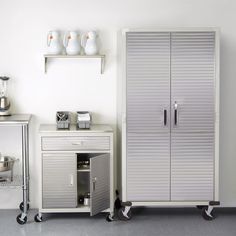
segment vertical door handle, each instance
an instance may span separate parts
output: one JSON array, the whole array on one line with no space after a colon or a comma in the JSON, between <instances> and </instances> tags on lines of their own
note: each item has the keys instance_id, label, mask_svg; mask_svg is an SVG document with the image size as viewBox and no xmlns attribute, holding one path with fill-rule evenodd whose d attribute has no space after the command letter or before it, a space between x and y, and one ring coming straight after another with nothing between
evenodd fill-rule
<instances>
[{"instance_id":1,"label":"vertical door handle","mask_svg":"<svg viewBox=\"0 0 236 236\"><path fill-rule=\"evenodd\" d=\"M165 108L163 113L164 115L164 126L168 125L167 124L167 110Z\"/></svg>"},{"instance_id":2,"label":"vertical door handle","mask_svg":"<svg viewBox=\"0 0 236 236\"><path fill-rule=\"evenodd\" d=\"M175 100L174 107L174 125L177 126L178 122L178 105L176 101Z\"/></svg>"},{"instance_id":3,"label":"vertical door handle","mask_svg":"<svg viewBox=\"0 0 236 236\"><path fill-rule=\"evenodd\" d=\"M97 190L96 189L96 185L97 177L95 177L92 179L93 187L93 191Z\"/></svg>"},{"instance_id":4,"label":"vertical door handle","mask_svg":"<svg viewBox=\"0 0 236 236\"><path fill-rule=\"evenodd\" d=\"M74 184L74 175L72 174L70 174L70 186L73 186Z\"/></svg>"}]
</instances>

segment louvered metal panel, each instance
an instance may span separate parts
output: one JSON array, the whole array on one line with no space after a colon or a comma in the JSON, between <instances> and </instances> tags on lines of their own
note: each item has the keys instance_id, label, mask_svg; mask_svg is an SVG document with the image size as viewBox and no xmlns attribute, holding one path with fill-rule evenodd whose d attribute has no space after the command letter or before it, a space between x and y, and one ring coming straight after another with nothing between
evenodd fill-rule
<instances>
[{"instance_id":1,"label":"louvered metal panel","mask_svg":"<svg viewBox=\"0 0 236 236\"><path fill-rule=\"evenodd\" d=\"M148 134L140 133L129 133L127 136L127 200L132 201L166 201L170 200L170 146L169 133L164 133L156 134L152 133Z\"/></svg>"},{"instance_id":2,"label":"louvered metal panel","mask_svg":"<svg viewBox=\"0 0 236 236\"><path fill-rule=\"evenodd\" d=\"M171 34L171 110L172 114L171 143L171 200L187 201L194 200L213 200L214 182L214 143L215 109L214 103L215 85L215 32L179 32ZM175 101L177 105L177 113L174 112L174 105ZM177 115L177 121L174 120Z\"/></svg>"},{"instance_id":3,"label":"louvered metal panel","mask_svg":"<svg viewBox=\"0 0 236 236\"><path fill-rule=\"evenodd\" d=\"M126 60L126 82L127 92L126 96L127 102L127 187L127 200L134 201L164 201L170 199L170 145L169 107L170 99L170 33L152 32L128 32L126 40L127 49ZM166 126L164 124L164 108L167 111Z\"/></svg>"},{"instance_id":4,"label":"louvered metal panel","mask_svg":"<svg viewBox=\"0 0 236 236\"><path fill-rule=\"evenodd\" d=\"M126 87L127 91L126 97L127 119L126 154L127 200L140 202L145 201L205 201L213 200L214 184L214 158L215 90L215 32L177 32L171 33L149 32L128 32L126 39ZM168 113L167 126L163 126L163 112L166 108ZM174 124L175 118L174 105L175 101L177 105L177 125ZM169 108L171 112L171 121L169 121Z\"/></svg>"},{"instance_id":5,"label":"louvered metal panel","mask_svg":"<svg viewBox=\"0 0 236 236\"><path fill-rule=\"evenodd\" d=\"M127 49L126 59L127 89L127 132L143 132L147 133L152 132L159 132L162 130L168 132L168 127L164 127L164 109L169 109L170 89L170 33L146 32L128 32L126 41Z\"/></svg>"},{"instance_id":6,"label":"louvered metal panel","mask_svg":"<svg viewBox=\"0 0 236 236\"><path fill-rule=\"evenodd\" d=\"M43 194L42 202L43 208L73 208L77 206L77 181L76 174L77 162L75 154L64 154L58 153L56 154L43 154L42 164L43 178L42 184Z\"/></svg>"},{"instance_id":7,"label":"louvered metal panel","mask_svg":"<svg viewBox=\"0 0 236 236\"><path fill-rule=\"evenodd\" d=\"M214 133L172 133L171 136L172 140L171 145L171 201L205 201L214 200L213 194L214 188Z\"/></svg>"},{"instance_id":8,"label":"louvered metal panel","mask_svg":"<svg viewBox=\"0 0 236 236\"><path fill-rule=\"evenodd\" d=\"M91 216L95 215L104 210L108 209L110 206L110 158L109 154L104 154L90 159L90 182L91 204Z\"/></svg>"},{"instance_id":9,"label":"louvered metal panel","mask_svg":"<svg viewBox=\"0 0 236 236\"><path fill-rule=\"evenodd\" d=\"M175 33L171 33L171 96L172 128L172 132L195 132L193 131L201 132L214 132L215 108L214 104L215 84L215 32L177 32ZM174 111L174 103L177 102L177 126L174 125L174 120L175 116Z\"/></svg>"}]
</instances>

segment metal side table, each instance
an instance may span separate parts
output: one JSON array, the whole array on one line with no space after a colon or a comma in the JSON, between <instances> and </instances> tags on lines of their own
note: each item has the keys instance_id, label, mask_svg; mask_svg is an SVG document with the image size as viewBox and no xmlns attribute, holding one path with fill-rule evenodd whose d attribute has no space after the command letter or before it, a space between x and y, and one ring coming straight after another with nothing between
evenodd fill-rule
<instances>
[{"instance_id":1,"label":"metal side table","mask_svg":"<svg viewBox=\"0 0 236 236\"><path fill-rule=\"evenodd\" d=\"M22 213L18 215L16 219L19 224L25 224L27 221L27 214L29 207L29 125L31 117L31 115L29 114L14 114L10 116L0 116L0 126L21 126L22 132L22 181L23 201L20 205L19 207L22 212ZM14 186L10 184L9 184L9 186Z\"/></svg>"}]
</instances>

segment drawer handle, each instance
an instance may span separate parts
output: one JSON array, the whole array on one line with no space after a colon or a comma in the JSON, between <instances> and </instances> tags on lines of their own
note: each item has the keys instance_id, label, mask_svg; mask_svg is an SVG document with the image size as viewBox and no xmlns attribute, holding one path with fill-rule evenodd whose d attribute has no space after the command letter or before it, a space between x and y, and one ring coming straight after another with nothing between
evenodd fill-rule
<instances>
[{"instance_id":1,"label":"drawer handle","mask_svg":"<svg viewBox=\"0 0 236 236\"><path fill-rule=\"evenodd\" d=\"M80 146L84 145L83 144L82 140L81 142L73 142L72 145Z\"/></svg>"}]
</instances>

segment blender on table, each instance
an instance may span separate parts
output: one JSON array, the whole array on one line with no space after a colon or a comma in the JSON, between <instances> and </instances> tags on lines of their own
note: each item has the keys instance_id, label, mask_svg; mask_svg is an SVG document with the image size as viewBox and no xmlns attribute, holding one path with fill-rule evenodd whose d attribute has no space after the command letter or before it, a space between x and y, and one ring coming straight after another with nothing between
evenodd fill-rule
<instances>
[{"instance_id":1,"label":"blender on table","mask_svg":"<svg viewBox=\"0 0 236 236\"><path fill-rule=\"evenodd\" d=\"M10 112L10 102L7 95L7 83L9 79L9 77L4 76L0 76L0 116L6 116L11 115Z\"/></svg>"}]
</instances>

